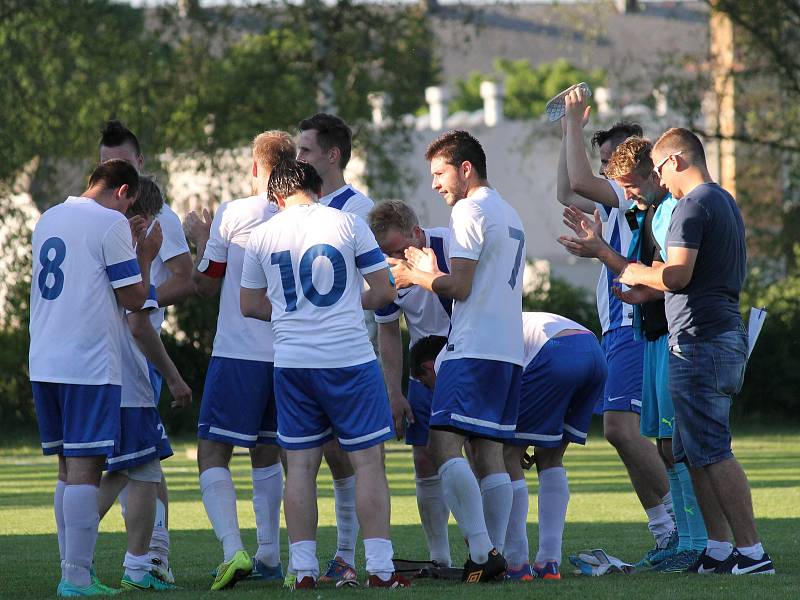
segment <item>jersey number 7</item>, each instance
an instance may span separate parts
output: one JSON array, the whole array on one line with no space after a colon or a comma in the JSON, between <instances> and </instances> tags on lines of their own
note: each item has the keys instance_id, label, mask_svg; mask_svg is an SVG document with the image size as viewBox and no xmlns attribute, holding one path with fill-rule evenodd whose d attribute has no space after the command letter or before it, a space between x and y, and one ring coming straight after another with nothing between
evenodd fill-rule
<instances>
[{"instance_id":1,"label":"jersey number 7","mask_svg":"<svg viewBox=\"0 0 800 600\"><path fill-rule=\"evenodd\" d=\"M522 267L523 250L525 242L525 238L524 231L509 226L509 237L518 241L518 246L513 268L508 282L511 288L515 288L520 268Z\"/></svg>"}]
</instances>

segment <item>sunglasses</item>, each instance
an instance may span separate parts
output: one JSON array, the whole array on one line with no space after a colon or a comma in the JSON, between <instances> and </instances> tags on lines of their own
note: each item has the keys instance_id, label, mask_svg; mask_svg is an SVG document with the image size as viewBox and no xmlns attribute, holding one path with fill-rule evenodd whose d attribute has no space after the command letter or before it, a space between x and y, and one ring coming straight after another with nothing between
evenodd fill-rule
<instances>
[{"instance_id":1,"label":"sunglasses","mask_svg":"<svg viewBox=\"0 0 800 600\"><path fill-rule=\"evenodd\" d=\"M663 167L666 163L671 157L680 155L682 151L677 151L679 152L672 153L665 156L658 164L654 166L653 170L658 177L661 178L661 172Z\"/></svg>"}]
</instances>

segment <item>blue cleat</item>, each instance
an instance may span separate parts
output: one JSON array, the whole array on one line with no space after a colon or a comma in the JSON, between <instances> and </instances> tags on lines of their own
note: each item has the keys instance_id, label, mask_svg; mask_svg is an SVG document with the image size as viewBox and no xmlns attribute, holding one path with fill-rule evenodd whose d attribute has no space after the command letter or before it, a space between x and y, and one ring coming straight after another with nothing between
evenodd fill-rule
<instances>
[{"instance_id":1,"label":"blue cleat","mask_svg":"<svg viewBox=\"0 0 800 600\"><path fill-rule=\"evenodd\" d=\"M280 563L273 567L269 566L253 557L252 561L253 569L247 579L251 580L274 581L284 581L284 576Z\"/></svg>"}]
</instances>

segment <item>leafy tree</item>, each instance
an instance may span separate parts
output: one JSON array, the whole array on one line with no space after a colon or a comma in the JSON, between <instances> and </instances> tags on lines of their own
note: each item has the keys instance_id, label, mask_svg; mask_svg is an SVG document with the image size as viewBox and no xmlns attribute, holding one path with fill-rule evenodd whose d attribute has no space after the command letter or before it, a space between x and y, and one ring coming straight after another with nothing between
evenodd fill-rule
<instances>
[{"instance_id":1,"label":"leafy tree","mask_svg":"<svg viewBox=\"0 0 800 600\"><path fill-rule=\"evenodd\" d=\"M484 105L480 95L480 85L483 80L503 81L505 90L504 115L512 119L535 119L542 116L547 101L562 90L579 81L585 81L593 88L603 84L606 75L601 68L588 72L574 66L565 59L561 59L535 67L527 59L513 60L501 58L494 62L494 73L488 74L473 71L464 79L456 80L455 85L456 91L449 108L453 112L461 110L472 111L477 110Z\"/></svg>"}]
</instances>

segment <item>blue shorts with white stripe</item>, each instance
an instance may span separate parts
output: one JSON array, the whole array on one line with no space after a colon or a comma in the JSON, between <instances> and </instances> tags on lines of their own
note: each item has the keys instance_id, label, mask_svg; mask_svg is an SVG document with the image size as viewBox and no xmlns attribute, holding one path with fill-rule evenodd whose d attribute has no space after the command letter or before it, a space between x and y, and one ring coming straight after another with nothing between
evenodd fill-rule
<instances>
[{"instance_id":1,"label":"blue shorts with white stripe","mask_svg":"<svg viewBox=\"0 0 800 600\"><path fill-rule=\"evenodd\" d=\"M121 436L118 450L107 459L107 470L111 472L127 469L142 465L157 459L165 459L173 454L157 409L153 407L122 407L121 412Z\"/></svg>"},{"instance_id":2,"label":"blue shorts with white stripe","mask_svg":"<svg viewBox=\"0 0 800 600\"><path fill-rule=\"evenodd\" d=\"M453 429L470 436L485 437L504 440L513 438L517 419L522 367L509 362L471 358L459 358L443 361L438 373L431 406L430 429Z\"/></svg>"},{"instance_id":3,"label":"blue shorts with white stripe","mask_svg":"<svg viewBox=\"0 0 800 600\"><path fill-rule=\"evenodd\" d=\"M602 396L607 373L605 357L594 335L585 333L552 338L547 342L523 372L517 428L511 444L549 448L559 447L565 441L581 444L585 444L594 406Z\"/></svg>"},{"instance_id":4,"label":"blue shorts with white stripe","mask_svg":"<svg viewBox=\"0 0 800 600\"><path fill-rule=\"evenodd\" d=\"M278 413L278 443L289 451L318 447L335 437L345 451L356 451L376 445L393 438L395 434L387 395L382 374L377 359L366 363L349 367L333 368L275 368L275 391Z\"/></svg>"},{"instance_id":5,"label":"blue shorts with white stripe","mask_svg":"<svg viewBox=\"0 0 800 600\"><path fill-rule=\"evenodd\" d=\"M120 433L120 418L121 386L108 384L100 385L70 384L32 381L32 387L40 434L42 450L45 455L61 454L65 456L83 456L112 455L119 443Z\"/></svg>"},{"instance_id":6,"label":"blue shorts with white stripe","mask_svg":"<svg viewBox=\"0 0 800 600\"><path fill-rule=\"evenodd\" d=\"M206 377L198 424L198 437L241 447L253 448L257 444L276 444L277 422L273 386L273 363L267 362L212 356Z\"/></svg>"}]
</instances>

